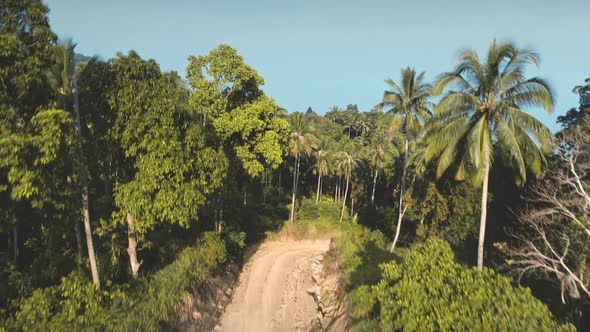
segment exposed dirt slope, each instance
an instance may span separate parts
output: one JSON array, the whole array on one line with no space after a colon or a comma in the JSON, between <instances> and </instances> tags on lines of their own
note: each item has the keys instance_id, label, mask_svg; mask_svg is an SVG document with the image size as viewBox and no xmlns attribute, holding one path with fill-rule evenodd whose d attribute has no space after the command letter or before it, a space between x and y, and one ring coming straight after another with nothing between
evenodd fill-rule
<instances>
[{"instance_id":1,"label":"exposed dirt slope","mask_svg":"<svg viewBox=\"0 0 590 332\"><path fill-rule=\"evenodd\" d=\"M226 309L221 319L219 331L252 331L256 332L271 331L307 331L317 314L317 308L313 298L307 291L315 285L312 279L312 263L329 249L329 241L270 242L264 243L250 259L244 268L237 288L231 303Z\"/></svg>"}]
</instances>

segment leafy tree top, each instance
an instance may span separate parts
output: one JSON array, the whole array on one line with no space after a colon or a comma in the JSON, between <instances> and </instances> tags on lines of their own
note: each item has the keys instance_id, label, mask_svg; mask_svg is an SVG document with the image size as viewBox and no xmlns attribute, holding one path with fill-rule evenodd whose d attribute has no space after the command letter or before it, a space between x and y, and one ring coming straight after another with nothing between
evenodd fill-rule
<instances>
[{"instance_id":1,"label":"leafy tree top","mask_svg":"<svg viewBox=\"0 0 590 332\"><path fill-rule=\"evenodd\" d=\"M448 89L437 107L437 112L428 129L430 143L426 153L427 159L438 158L437 176L441 176L452 164L457 163L455 172L457 180L470 177L475 184L480 184L485 164L491 165L495 153L504 162L516 171L516 183L523 184L526 179L527 171L536 176L541 174L545 159L543 154L551 151L552 135L548 128L523 109L531 107L540 107L548 112L552 111L554 101L552 93L547 82L539 78L527 79L524 74L526 64L539 64L539 56L531 51L518 49L511 43L499 43L494 40L490 46L487 56L483 62L476 51L472 50L465 51L459 55L454 71L442 74L433 86L433 94L437 95Z\"/></svg>"},{"instance_id":2,"label":"leafy tree top","mask_svg":"<svg viewBox=\"0 0 590 332\"><path fill-rule=\"evenodd\" d=\"M412 68L408 67L401 70L401 86L390 78L385 80L392 90L384 92L383 101L376 106L377 109L385 109L396 116L395 126L404 133L416 133L421 126L430 116L434 104L428 100L430 96L431 85L426 83L424 79L425 72L418 73Z\"/></svg>"},{"instance_id":3,"label":"leafy tree top","mask_svg":"<svg viewBox=\"0 0 590 332\"><path fill-rule=\"evenodd\" d=\"M296 113L291 114L290 119L291 131L290 135L291 141L291 154L296 157L300 156L302 154L309 155L312 153L313 147L317 138L311 133L313 129L311 122L309 117L304 114L299 112L294 112Z\"/></svg>"},{"instance_id":4,"label":"leafy tree top","mask_svg":"<svg viewBox=\"0 0 590 332\"><path fill-rule=\"evenodd\" d=\"M444 241L431 238L408 249L400 250L399 258L382 265L383 274L380 282L373 290L380 304L382 330L424 331L429 330L449 331L453 330L496 331L562 331L574 331L574 327L570 325L559 325L553 318L547 307L533 296L528 288L514 287L510 279L502 276L489 269L484 269L482 273L474 268L466 267L456 262L450 246Z\"/></svg>"},{"instance_id":5,"label":"leafy tree top","mask_svg":"<svg viewBox=\"0 0 590 332\"><path fill-rule=\"evenodd\" d=\"M242 57L232 47L222 44L205 56L190 56L187 68L187 79L193 90L190 100L192 106L197 113L215 116L257 99L263 92L258 88L264 84L264 80L255 70L245 63Z\"/></svg>"},{"instance_id":6,"label":"leafy tree top","mask_svg":"<svg viewBox=\"0 0 590 332\"><path fill-rule=\"evenodd\" d=\"M18 118L30 119L40 105L47 105L53 93L47 86L51 74L47 71L53 60L53 47L56 37L50 28L47 17L48 8L39 0L5 0L0 5L0 64L0 103L3 115L0 121L15 124Z\"/></svg>"},{"instance_id":7,"label":"leafy tree top","mask_svg":"<svg viewBox=\"0 0 590 332\"><path fill-rule=\"evenodd\" d=\"M227 169L227 160L221 152L206 145L203 129L177 101L182 100L181 91L171 79L162 73L154 60L142 60L136 52L132 51L127 56L120 54L112 62L112 70L114 77L114 86L109 95L110 105L115 113L115 135L131 167L126 176L119 179L116 190L116 202L122 213L132 213L136 219L136 229L140 234L152 228L159 222L177 223L183 226L188 226L189 222L197 219L198 209L206 203L207 197L221 186Z\"/></svg>"},{"instance_id":8,"label":"leafy tree top","mask_svg":"<svg viewBox=\"0 0 590 332\"><path fill-rule=\"evenodd\" d=\"M262 78L257 72L244 62L243 58L234 49L227 45L221 45L205 56L189 56L189 64L187 68L187 78L192 89L189 98L189 105L195 113L202 116L204 125L211 125L220 140L220 144L233 154L240 163L244 171L251 177L256 177L263 173L265 167L276 168L282 161L282 156L287 147L289 127L287 121L279 116L280 112L274 101L270 98L266 97L260 87L264 82Z\"/></svg>"}]
</instances>

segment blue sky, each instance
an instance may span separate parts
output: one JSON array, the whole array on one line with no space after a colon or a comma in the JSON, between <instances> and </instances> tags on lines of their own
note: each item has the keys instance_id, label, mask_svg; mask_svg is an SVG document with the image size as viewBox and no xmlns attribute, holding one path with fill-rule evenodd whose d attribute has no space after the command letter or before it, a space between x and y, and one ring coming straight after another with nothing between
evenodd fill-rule
<instances>
[{"instance_id":1,"label":"blue sky","mask_svg":"<svg viewBox=\"0 0 590 332\"><path fill-rule=\"evenodd\" d=\"M533 112L552 129L556 130L555 118L577 104L578 98L570 90L590 75L590 45L587 41L589 30L590 0L508 0L482 1L472 0L416 1L280 0L105 0L101 1L79 0L51 0L46 2L50 9L50 24L59 37L72 38L78 43L77 52L109 59L119 52L135 49L142 57L156 59L164 70L176 70L184 74L188 55L204 54L221 43L231 44L265 79L265 92L290 111L305 111L308 106L323 114L332 105L358 104L361 110L368 110L379 101L386 86L383 81L387 76L398 80L400 69L409 65L427 72L427 78L432 79L441 72L450 70L459 51L475 47L482 55L493 38L515 42L518 47L531 48L541 54L542 61L539 69L532 67L528 75L547 78L557 94L557 105L552 116L537 110Z\"/></svg>"}]
</instances>

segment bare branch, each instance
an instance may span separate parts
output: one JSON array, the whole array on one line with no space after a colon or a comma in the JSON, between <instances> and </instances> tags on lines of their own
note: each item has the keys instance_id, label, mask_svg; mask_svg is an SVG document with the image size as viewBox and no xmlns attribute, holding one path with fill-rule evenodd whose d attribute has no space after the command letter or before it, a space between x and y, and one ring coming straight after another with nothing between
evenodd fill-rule
<instances>
[{"instance_id":1,"label":"bare branch","mask_svg":"<svg viewBox=\"0 0 590 332\"><path fill-rule=\"evenodd\" d=\"M508 232L516 241L517 245L504 250L511 258L508 262L520 279L524 275L536 273L556 282L560 286L562 302L566 302L566 295L571 298L579 298L582 293L590 298L590 282L584 279L584 269L588 264L587 259L574 251L590 244L590 202L588 178L586 177L590 170L590 134L581 126L575 126L568 135L564 135L558 147L555 159L546 177L531 188L524 199L530 207L516 214L524 229L520 233L512 230ZM571 246L574 241L576 246Z\"/></svg>"}]
</instances>

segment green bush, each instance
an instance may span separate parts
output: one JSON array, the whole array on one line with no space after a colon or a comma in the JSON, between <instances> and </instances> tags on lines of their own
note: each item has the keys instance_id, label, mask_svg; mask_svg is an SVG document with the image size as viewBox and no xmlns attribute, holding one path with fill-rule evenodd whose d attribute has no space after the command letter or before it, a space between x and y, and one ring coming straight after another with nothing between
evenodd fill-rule
<instances>
[{"instance_id":1,"label":"green bush","mask_svg":"<svg viewBox=\"0 0 590 332\"><path fill-rule=\"evenodd\" d=\"M446 242L434 239L429 239L408 249L399 249L399 259L382 265L383 277L379 284L372 289L373 300L379 304L382 331L402 330L407 331L543 331L574 330L572 325L559 325L553 318L547 307L531 295L530 289L513 286L511 280L487 269L481 272L473 268L456 263L453 252ZM371 295L362 303L366 307L371 304Z\"/></svg>"},{"instance_id":2,"label":"green bush","mask_svg":"<svg viewBox=\"0 0 590 332\"><path fill-rule=\"evenodd\" d=\"M309 198L305 198L301 199L297 212L298 220L314 220L322 218L334 221L339 221L342 207L342 203L336 202L329 196L322 196L320 201L316 204L315 199ZM349 214L345 207L345 217L342 221L349 221Z\"/></svg>"},{"instance_id":3,"label":"green bush","mask_svg":"<svg viewBox=\"0 0 590 332\"><path fill-rule=\"evenodd\" d=\"M346 283L350 287L357 287L363 285L369 285L376 284L381 278L381 271L378 264L391 260L393 256L387 251L387 240L381 232L377 231L372 231L359 225L351 225L347 227L346 232L335 240L337 250L341 262L340 267Z\"/></svg>"},{"instance_id":4,"label":"green bush","mask_svg":"<svg viewBox=\"0 0 590 332\"><path fill-rule=\"evenodd\" d=\"M342 202L336 202L329 197L330 196L325 196L319 201L318 205L318 209L319 215L323 218L329 219L335 221L340 219L340 215L342 208ZM350 214L347 206L346 208L345 206L343 222L349 221L349 216Z\"/></svg>"},{"instance_id":5,"label":"green bush","mask_svg":"<svg viewBox=\"0 0 590 332\"><path fill-rule=\"evenodd\" d=\"M360 225L348 224L343 230L340 237L336 238L334 248L327 257L328 261L334 259L339 260L339 267L345 283L349 301L349 313L353 321L353 330L368 331L379 331L378 312L375 304L376 300L371 288L381 280L382 271L379 267L380 263L389 262L394 256L387 251L388 243L384 235L379 231L372 231Z\"/></svg>"},{"instance_id":6,"label":"green bush","mask_svg":"<svg viewBox=\"0 0 590 332\"><path fill-rule=\"evenodd\" d=\"M207 232L200 237L194 246L184 249L175 261L148 278L141 279L131 288L121 287L112 287L107 291L97 292L92 283L75 273L63 278L59 285L34 291L31 296L19 300L12 303L14 314L4 321L4 329L11 331L64 331L68 330L115 331L158 331L167 320L175 314L177 307L185 294L192 292L206 281L208 275L227 260L226 243L219 234ZM234 250L243 244L243 234L227 235Z\"/></svg>"},{"instance_id":7,"label":"green bush","mask_svg":"<svg viewBox=\"0 0 590 332\"><path fill-rule=\"evenodd\" d=\"M317 205L315 199L307 198L300 199L296 212L297 217L294 223L286 222L278 232L267 232L267 236L288 236L297 239L325 237L329 236L331 237L336 235L350 226L350 219L345 206L344 217L341 223L339 223L342 204L334 201L328 196L323 196Z\"/></svg>"},{"instance_id":8,"label":"green bush","mask_svg":"<svg viewBox=\"0 0 590 332\"><path fill-rule=\"evenodd\" d=\"M103 330L110 317L109 313L106 309L110 306L119 305L126 301L126 294L120 289L98 293L93 284L77 272L73 272L61 279L60 284L52 287L43 288L33 291L31 295L12 302L11 305L16 312L4 322L3 327L9 331L49 331L76 330ZM100 302L98 297L103 298Z\"/></svg>"},{"instance_id":9,"label":"green bush","mask_svg":"<svg viewBox=\"0 0 590 332\"><path fill-rule=\"evenodd\" d=\"M318 206L312 198L308 198L301 199L297 210L297 214L298 220L314 220L320 217Z\"/></svg>"},{"instance_id":10,"label":"green bush","mask_svg":"<svg viewBox=\"0 0 590 332\"><path fill-rule=\"evenodd\" d=\"M350 315L353 320L353 330L363 331L539 331L574 330L572 325L559 325L553 318L546 306L532 295L529 289L513 286L511 279L502 276L487 268L483 272L457 263L452 250L446 242L436 239L428 239L407 249L399 248L394 255L388 252L388 240L379 231L371 231L362 226L349 224L342 229L341 235L335 241L335 249L328 258L340 260L340 268L347 288Z\"/></svg>"}]
</instances>

